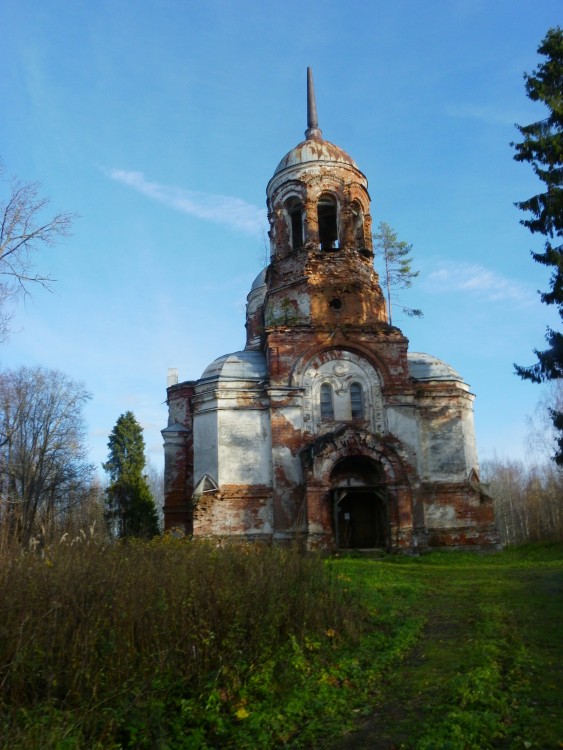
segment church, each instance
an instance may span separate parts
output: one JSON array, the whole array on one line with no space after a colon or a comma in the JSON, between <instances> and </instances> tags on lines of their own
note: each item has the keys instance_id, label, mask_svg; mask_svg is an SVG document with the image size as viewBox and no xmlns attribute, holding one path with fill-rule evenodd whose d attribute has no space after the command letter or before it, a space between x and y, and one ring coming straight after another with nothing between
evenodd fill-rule
<instances>
[{"instance_id":1,"label":"church","mask_svg":"<svg viewBox=\"0 0 563 750\"><path fill-rule=\"evenodd\" d=\"M180 382L173 373L167 388L168 425L163 431L165 457L165 526L193 536L284 543L297 541L311 550L380 549L399 551L468 547L481 549L499 545L492 502L480 481L473 420L473 393L455 369L432 355L408 351L409 342L400 329L388 323L386 304L374 265L368 181L354 160L342 149L323 138L318 122L311 69L307 70L307 128L304 139L281 159L266 189L271 253L269 265L258 274L247 297L245 348L216 358L197 379Z\"/></svg>"}]
</instances>

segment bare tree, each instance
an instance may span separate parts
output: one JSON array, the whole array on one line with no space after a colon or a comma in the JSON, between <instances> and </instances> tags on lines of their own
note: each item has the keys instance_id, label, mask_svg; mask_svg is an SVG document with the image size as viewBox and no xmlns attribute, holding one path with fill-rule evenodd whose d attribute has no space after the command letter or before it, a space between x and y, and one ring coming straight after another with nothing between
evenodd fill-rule
<instances>
[{"instance_id":1,"label":"bare tree","mask_svg":"<svg viewBox=\"0 0 563 750\"><path fill-rule=\"evenodd\" d=\"M563 540L563 511L560 500L563 493L563 474L550 460L542 464L525 465L522 461L493 459L483 462L481 469L481 477L489 486L489 491L494 500L496 518L503 544L520 544L531 541Z\"/></svg>"},{"instance_id":2,"label":"bare tree","mask_svg":"<svg viewBox=\"0 0 563 750\"><path fill-rule=\"evenodd\" d=\"M53 216L46 214L49 199L40 195L40 184L35 182L24 182L14 177L7 177L2 163L0 161L0 341L5 340L8 334L11 317L9 306L18 294L28 294L31 286L38 285L48 289L54 280L51 276L41 274L35 270L33 254L43 246L52 246L62 238L68 236L75 214L60 212Z\"/></svg>"},{"instance_id":3,"label":"bare tree","mask_svg":"<svg viewBox=\"0 0 563 750\"><path fill-rule=\"evenodd\" d=\"M67 538L71 541L78 538L89 539L95 538L99 541L110 538L107 533L105 519L105 488L99 477L95 473L90 481L85 481L79 488L77 496L68 498L69 502L65 503L66 507L54 518L52 525L44 524L47 531L48 538L61 538L66 532Z\"/></svg>"},{"instance_id":4,"label":"bare tree","mask_svg":"<svg viewBox=\"0 0 563 750\"><path fill-rule=\"evenodd\" d=\"M82 410L90 395L83 386L56 370L24 367L0 372L0 521L25 544L40 525L49 526L56 514L63 514L72 506L77 504L88 491L93 467L88 463L85 442L85 423Z\"/></svg>"}]
</instances>

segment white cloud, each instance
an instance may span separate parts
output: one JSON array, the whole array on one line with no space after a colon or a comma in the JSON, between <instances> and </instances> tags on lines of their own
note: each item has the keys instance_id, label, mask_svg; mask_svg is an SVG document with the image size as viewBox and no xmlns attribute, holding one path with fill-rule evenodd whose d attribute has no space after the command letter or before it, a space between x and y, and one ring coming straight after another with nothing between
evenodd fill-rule
<instances>
[{"instance_id":1,"label":"white cloud","mask_svg":"<svg viewBox=\"0 0 563 750\"><path fill-rule=\"evenodd\" d=\"M529 285L503 276L494 271L477 264L447 262L440 264L439 268L426 276L422 283L426 291L438 293L464 292L491 301L509 301L520 307L537 304L538 296L534 289Z\"/></svg>"},{"instance_id":2,"label":"white cloud","mask_svg":"<svg viewBox=\"0 0 563 750\"><path fill-rule=\"evenodd\" d=\"M165 204L178 211L208 221L224 225L243 232L257 236L261 235L266 224L266 211L261 209L238 198L234 197L188 190L176 187L148 181L142 172L111 169L106 172L110 178L128 186L136 190L147 197Z\"/></svg>"}]
</instances>

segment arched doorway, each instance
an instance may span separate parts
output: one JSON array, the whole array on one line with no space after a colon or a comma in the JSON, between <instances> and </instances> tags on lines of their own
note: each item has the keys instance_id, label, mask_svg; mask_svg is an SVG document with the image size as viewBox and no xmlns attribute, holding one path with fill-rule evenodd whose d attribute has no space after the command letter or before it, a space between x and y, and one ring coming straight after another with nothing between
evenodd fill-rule
<instances>
[{"instance_id":1,"label":"arched doorway","mask_svg":"<svg viewBox=\"0 0 563 750\"><path fill-rule=\"evenodd\" d=\"M382 464L368 457L362 456L350 456L342 459L336 463L331 473L331 488L334 532L336 547L340 549L367 549L380 548L389 549L391 544L389 519L388 496L385 487L385 474Z\"/></svg>"}]
</instances>

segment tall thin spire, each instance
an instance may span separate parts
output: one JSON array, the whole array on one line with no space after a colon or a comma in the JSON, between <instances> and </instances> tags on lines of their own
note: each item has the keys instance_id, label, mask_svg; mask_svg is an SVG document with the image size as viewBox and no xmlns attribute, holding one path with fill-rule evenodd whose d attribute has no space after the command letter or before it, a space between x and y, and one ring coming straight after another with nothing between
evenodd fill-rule
<instances>
[{"instance_id":1,"label":"tall thin spire","mask_svg":"<svg viewBox=\"0 0 563 750\"><path fill-rule=\"evenodd\" d=\"M305 136L307 140L322 140L322 132L318 127L318 122L315 96L312 69L309 66L307 69L307 129L305 132Z\"/></svg>"}]
</instances>

